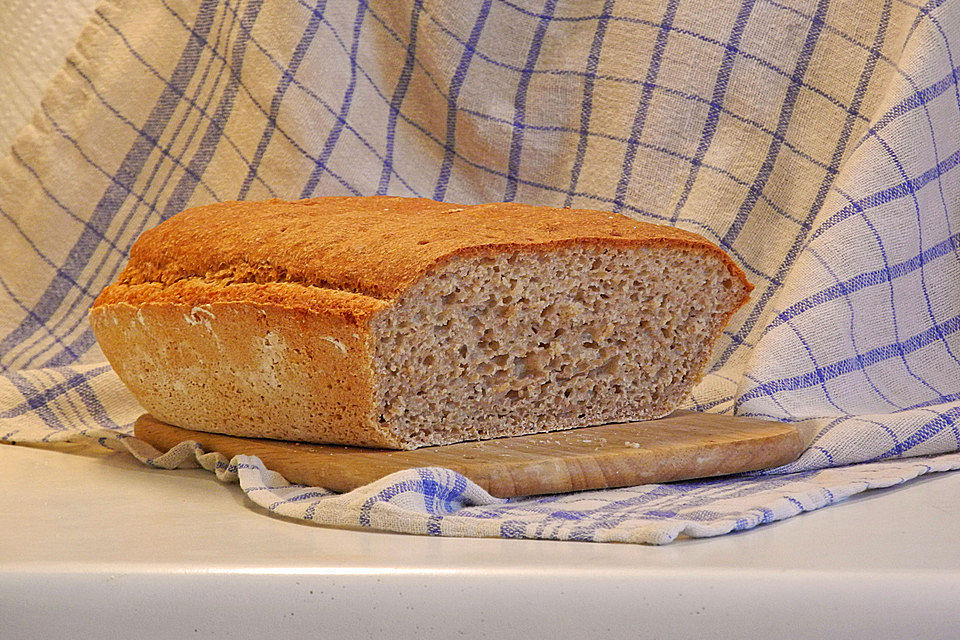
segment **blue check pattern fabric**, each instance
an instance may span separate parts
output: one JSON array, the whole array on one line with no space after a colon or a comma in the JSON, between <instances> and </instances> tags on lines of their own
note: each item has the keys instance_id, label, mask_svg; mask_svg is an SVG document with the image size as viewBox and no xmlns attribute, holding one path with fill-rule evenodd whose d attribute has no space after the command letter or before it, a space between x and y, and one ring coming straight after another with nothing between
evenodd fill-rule
<instances>
[{"instance_id":1,"label":"blue check pattern fabric","mask_svg":"<svg viewBox=\"0 0 960 640\"><path fill-rule=\"evenodd\" d=\"M35 112L0 164L0 441L35 443L88 440L130 452L154 467L202 466L240 484L255 502L280 514L316 522L436 535L517 537L658 543L749 528L933 472L960 468L960 0L667 0L658 2L533 0L275 0L109 0L99 6ZM724 248L756 286L752 299L722 334L707 375L688 400L688 409L790 421L799 425L809 446L797 461L782 468L733 477L505 501L493 499L466 479L445 469L411 469L343 495L287 483L252 457L227 460L186 443L163 455L129 435L140 409L105 362L85 318L98 292L117 276L137 235L186 207L229 199L294 198L336 194L421 196L461 203L512 201L608 210L697 232Z\"/></svg>"}]
</instances>

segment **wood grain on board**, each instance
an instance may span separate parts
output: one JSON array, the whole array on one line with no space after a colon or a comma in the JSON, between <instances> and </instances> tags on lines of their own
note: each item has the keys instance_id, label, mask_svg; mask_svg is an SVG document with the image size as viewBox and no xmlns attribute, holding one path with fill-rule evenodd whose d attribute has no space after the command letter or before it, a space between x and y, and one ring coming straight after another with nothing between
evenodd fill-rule
<instances>
[{"instance_id":1,"label":"wood grain on board","mask_svg":"<svg viewBox=\"0 0 960 640\"><path fill-rule=\"evenodd\" d=\"M146 414L136 422L135 434L164 452L184 440L196 441L207 451L217 451L229 458L242 453L259 457L267 468L281 473L289 482L327 488L339 492L352 490L400 470L419 467L446 467L467 477L496 497L514 497L638 485L731 474L782 465L796 459L804 447L799 431L789 424L723 415L679 412L659 420L612 424L546 433L401 451L300 443L237 437L184 429L161 422Z\"/></svg>"}]
</instances>

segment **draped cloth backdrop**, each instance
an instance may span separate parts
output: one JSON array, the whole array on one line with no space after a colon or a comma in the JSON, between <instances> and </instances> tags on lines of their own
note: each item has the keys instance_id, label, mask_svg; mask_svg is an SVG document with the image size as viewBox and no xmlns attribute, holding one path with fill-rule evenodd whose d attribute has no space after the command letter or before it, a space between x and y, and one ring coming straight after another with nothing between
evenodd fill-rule
<instances>
[{"instance_id":1,"label":"draped cloth backdrop","mask_svg":"<svg viewBox=\"0 0 960 640\"><path fill-rule=\"evenodd\" d=\"M160 467L199 463L240 484L254 501L282 514L316 521L428 534L667 542L681 535L715 535L786 517L929 472L960 468L960 87L960 0L667 0L663 2L529 0L388 1L263 0L108 0L98 6L34 114L0 164L0 441L37 443L91 438ZM119 272L137 235L187 206L232 199L292 198L330 194L421 196L460 203L511 201L606 210L694 231L723 247L756 286L752 299L722 334L706 377L687 402L692 409L794 421L810 444L798 461L780 469L737 477L507 501L495 500L459 475L438 468L406 471L345 495L288 484L253 458L224 459L186 444L162 457L128 434L141 411L106 363L85 318L92 300Z\"/></svg>"}]
</instances>

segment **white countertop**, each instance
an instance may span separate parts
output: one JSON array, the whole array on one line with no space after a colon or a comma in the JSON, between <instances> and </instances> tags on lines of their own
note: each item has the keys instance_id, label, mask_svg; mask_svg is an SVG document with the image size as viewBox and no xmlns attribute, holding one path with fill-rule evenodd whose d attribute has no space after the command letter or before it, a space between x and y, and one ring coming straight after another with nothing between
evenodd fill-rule
<instances>
[{"instance_id":1,"label":"white countertop","mask_svg":"<svg viewBox=\"0 0 960 640\"><path fill-rule=\"evenodd\" d=\"M869 492L829 508L715 539L682 539L664 547L573 542L436 538L325 528L278 518L250 505L237 484L222 484L204 470L156 471L139 464L131 456L67 446L64 451L0 445L0 638L138 637L288 637L295 633L313 637L455 638L460 637L539 638L671 637L890 638L960 637L960 473L935 474L889 490Z\"/></svg>"}]
</instances>

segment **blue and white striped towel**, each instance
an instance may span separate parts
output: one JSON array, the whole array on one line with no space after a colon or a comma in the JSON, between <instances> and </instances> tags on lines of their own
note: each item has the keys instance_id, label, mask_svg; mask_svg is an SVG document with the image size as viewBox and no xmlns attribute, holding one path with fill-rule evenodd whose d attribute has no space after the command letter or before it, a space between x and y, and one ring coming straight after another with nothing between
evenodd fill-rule
<instances>
[{"instance_id":1,"label":"blue and white striped towel","mask_svg":"<svg viewBox=\"0 0 960 640\"><path fill-rule=\"evenodd\" d=\"M714 536L820 507L867 489L891 486L927 472L960 468L960 47L960 0L804 0L534 1L108 0L100 5L31 120L0 165L0 441L41 442L93 438L161 467L199 462L225 479L237 479L253 500L279 513L315 521L418 533L664 543L679 535ZM139 233L184 208L217 200L378 193L416 195L464 203L509 200L607 210L690 229L722 245L757 286L752 301L723 333L709 374L690 398L689 408L794 421L811 444L797 462L764 474L502 502L493 499L460 476L438 468L404 472L344 495L287 484L252 458L226 460L185 445L161 457L127 434L141 411L106 364L84 317L91 301L124 265L128 249Z\"/></svg>"}]
</instances>

